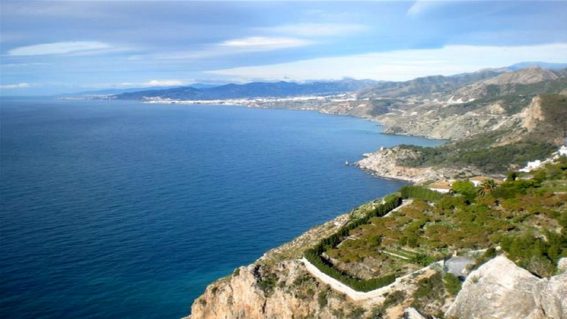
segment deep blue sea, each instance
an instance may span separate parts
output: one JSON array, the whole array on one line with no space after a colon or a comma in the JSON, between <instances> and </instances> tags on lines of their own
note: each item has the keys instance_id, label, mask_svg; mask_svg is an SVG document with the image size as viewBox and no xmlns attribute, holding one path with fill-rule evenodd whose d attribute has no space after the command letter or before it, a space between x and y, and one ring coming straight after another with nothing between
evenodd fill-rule
<instances>
[{"instance_id":1,"label":"deep blue sea","mask_svg":"<svg viewBox=\"0 0 567 319\"><path fill-rule=\"evenodd\" d=\"M0 318L178 318L188 314L191 303L210 282L233 271L235 267L253 262L267 250L290 240L310 228L367 201L396 190L402 182L378 179L343 163L360 159L362 153L401 143L432 145L440 142L418 138L382 135L377 124L358 119L287 110L267 110L225 106L149 105L136 102L99 101L60 101L53 99L3 99L1 103L0 238Z\"/></svg>"}]
</instances>

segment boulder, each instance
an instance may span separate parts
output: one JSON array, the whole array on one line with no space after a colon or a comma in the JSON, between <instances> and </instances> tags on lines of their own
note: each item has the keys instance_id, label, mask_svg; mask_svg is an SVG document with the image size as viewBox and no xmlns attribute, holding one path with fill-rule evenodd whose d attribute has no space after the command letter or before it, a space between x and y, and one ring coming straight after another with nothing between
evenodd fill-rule
<instances>
[{"instance_id":1,"label":"boulder","mask_svg":"<svg viewBox=\"0 0 567 319\"><path fill-rule=\"evenodd\" d=\"M517 266L504 256L498 256L483 265L468 276L455 300L446 313L446 318L473 319L515 319L519 318L532 319L548 318L555 319L567 319L567 274L558 275L548 279L540 279L526 270Z\"/></svg>"}]
</instances>

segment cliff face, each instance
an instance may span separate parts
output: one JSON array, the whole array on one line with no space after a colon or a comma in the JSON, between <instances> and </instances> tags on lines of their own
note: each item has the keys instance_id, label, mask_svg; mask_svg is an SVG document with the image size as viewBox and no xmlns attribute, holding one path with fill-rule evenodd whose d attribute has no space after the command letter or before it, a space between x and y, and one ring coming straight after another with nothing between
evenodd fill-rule
<instances>
[{"instance_id":1,"label":"cliff face","mask_svg":"<svg viewBox=\"0 0 567 319\"><path fill-rule=\"evenodd\" d=\"M195 301L191 309L191 319L254 319L279 318L426 318L412 308L408 308L413 303L411 293L416 288L411 284L423 279L423 275L415 277L413 281L405 283L404 299L389 304L387 296L399 294L402 290L392 290L385 294L386 298L356 302L341 294L336 292L310 275L300 261L288 260L271 265L257 263L237 269L234 274L210 285L202 296ZM438 314L446 310L444 317L454 319L472 318L495 319L515 319L519 318L538 319L567 319L567 272L542 280L516 265L505 257L499 256L487 262L469 275L456 299L443 295L429 305L433 312ZM426 275L432 276L436 273L430 271Z\"/></svg>"},{"instance_id":2,"label":"cliff face","mask_svg":"<svg viewBox=\"0 0 567 319\"><path fill-rule=\"evenodd\" d=\"M241 267L230 277L215 283L208 287L204 294L193 303L191 319L214 319L221 318L244 319L279 318L336 318L340 316L347 316L357 309L356 304L347 300L341 295L333 291L310 276L299 261L292 260L283 262L270 266L255 264L245 267Z\"/></svg>"}]
</instances>

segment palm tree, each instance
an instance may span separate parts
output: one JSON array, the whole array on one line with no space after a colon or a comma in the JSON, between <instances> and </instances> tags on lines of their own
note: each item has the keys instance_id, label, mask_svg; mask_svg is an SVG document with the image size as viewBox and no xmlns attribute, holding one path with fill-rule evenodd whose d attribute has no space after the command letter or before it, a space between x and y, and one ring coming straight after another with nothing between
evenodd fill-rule
<instances>
[{"instance_id":1,"label":"palm tree","mask_svg":"<svg viewBox=\"0 0 567 319\"><path fill-rule=\"evenodd\" d=\"M478 190L478 195L483 196L490 194L496 187L496 184L494 180L492 179L488 179L483 181Z\"/></svg>"}]
</instances>

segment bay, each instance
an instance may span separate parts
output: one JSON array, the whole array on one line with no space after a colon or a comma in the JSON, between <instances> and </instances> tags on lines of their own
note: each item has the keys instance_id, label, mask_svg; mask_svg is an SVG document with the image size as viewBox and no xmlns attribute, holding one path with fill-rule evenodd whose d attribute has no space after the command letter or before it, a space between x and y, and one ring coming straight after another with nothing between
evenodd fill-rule
<instances>
[{"instance_id":1,"label":"bay","mask_svg":"<svg viewBox=\"0 0 567 319\"><path fill-rule=\"evenodd\" d=\"M403 182L376 178L343 163L357 161L363 153L399 144L436 145L441 141L380 134L380 127L370 121L301 111L253 109L228 106L150 105L137 102L111 101L66 101L47 98L1 98L0 173L0 318L178 318L188 314L190 305L209 283L232 272L235 267L253 262L266 251L294 238L315 225L322 223L360 204L396 190Z\"/></svg>"}]
</instances>

